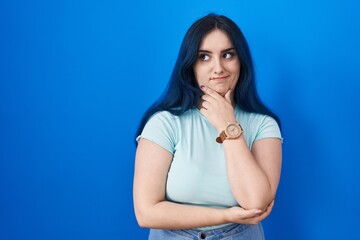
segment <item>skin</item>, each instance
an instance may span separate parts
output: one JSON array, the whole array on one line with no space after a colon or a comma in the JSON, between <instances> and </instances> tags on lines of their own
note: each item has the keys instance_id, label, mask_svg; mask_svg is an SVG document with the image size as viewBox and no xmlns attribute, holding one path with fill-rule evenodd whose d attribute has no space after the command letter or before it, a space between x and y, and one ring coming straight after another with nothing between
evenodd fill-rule
<instances>
[{"instance_id":1,"label":"skin","mask_svg":"<svg viewBox=\"0 0 360 240\"><path fill-rule=\"evenodd\" d=\"M225 96L229 89L234 89L238 81L240 74L240 62L232 43L226 33L218 29L215 29L206 35L202 41L199 48L198 58L194 66L194 71L195 77L199 86L203 85L213 89L221 95Z\"/></svg>"},{"instance_id":2,"label":"skin","mask_svg":"<svg viewBox=\"0 0 360 240\"><path fill-rule=\"evenodd\" d=\"M282 156L281 153L281 140L276 138L268 138L255 141L250 151L242 134L240 138L224 141L224 148L227 166L227 171L232 191L238 203L243 207L249 209L254 208L265 209L274 198L278 185L280 177ZM201 112L213 126L217 129L219 133L225 129L228 123L237 123L234 113L234 107L232 90L237 84L240 73L240 63L236 54L233 50L229 52L227 49L232 49L233 45L226 33L219 29L215 29L205 36L199 48L199 57L194 66L194 72L198 83L204 93L202 97L202 101L199 107ZM217 81L219 77L221 81Z\"/></svg>"},{"instance_id":3,"label":"skin","mask_svg":"<svg viewBox=\"0 0 360 240\"><path fill-rule=\"evenodd\" d=\"M274 199L280 176L281 162L281 140L273 138L262 139L255 141L251 150L247 147L244 136L237 139L227 140L223 142L228 176L233 194L241 207L237 206L226 209L217 209L205 207L184 205L166 201L165 196L166 181L173 155L158 145L145 139L140 139L136 152L134 182L134 204L136 217L140 226L150 228L173 229L182 229L202 227L228 223L257 224L269 215L274 205ZM206 35L200 45L198 59L194 66L194 72L198 83L202 88L203 92L202 101L199 107L200 111L213 126L220 132L226 127L229 122L236 122L233 104L233 95L230 89L235 89L240 73L240 63L237 57L231 41L223 31L216 29Z\"/></svg>"}]
</instances>

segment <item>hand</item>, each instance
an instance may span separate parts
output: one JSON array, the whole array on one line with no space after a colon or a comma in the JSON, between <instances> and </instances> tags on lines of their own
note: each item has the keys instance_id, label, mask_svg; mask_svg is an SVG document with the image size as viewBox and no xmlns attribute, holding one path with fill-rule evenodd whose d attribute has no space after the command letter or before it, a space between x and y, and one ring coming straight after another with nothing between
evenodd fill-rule
<instances>
[{"instance_id":1,"label":"hand","mask_svg":"<svg viewBox=\"0 0 360 240\"><path fill-rule=\"evenodd\" d=\"M234 109L232 103L231 97L232 95L231 90L228 90L224 97L222 96L214 90L206 86L201 86L201 88L204 93L202 97L202 101L200 105L200 111L211 124L220 132L224 130L229 123L233 123L237 122L234 113Z\"/></svg>"},{"instance_id":2,"label":"hand","mask_svg":"<svg viewBox=\"0 0 360 240\"><path fill-rule=\"evenodd\" d=\"M229 223L247 224L251 224L253 225L257 224L263 220L267 217L268 217L273 208L274 204L274 200L273 200L264 211L256 209L253 209L247 210L237 206L227 209L228 219Z\"/></svg>"}]
</instances>

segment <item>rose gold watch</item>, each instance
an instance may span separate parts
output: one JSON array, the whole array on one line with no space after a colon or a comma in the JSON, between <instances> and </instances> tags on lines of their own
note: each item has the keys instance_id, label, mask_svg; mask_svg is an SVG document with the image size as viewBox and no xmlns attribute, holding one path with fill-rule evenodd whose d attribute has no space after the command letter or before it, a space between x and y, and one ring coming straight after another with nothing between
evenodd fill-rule
<instances>
[{"instance_id":1,"label":"rose gold watch","mask_svg":"<svg viewBox=\"0 0 360 240\"><path fill-rule=\"evenodd\" d=\"M216 139L216 142L221 143L228 139L236 139L240 137L243 132L241 125L238 123L229 123L225 129L220 134Z\"/></svg>"}]
</instances>

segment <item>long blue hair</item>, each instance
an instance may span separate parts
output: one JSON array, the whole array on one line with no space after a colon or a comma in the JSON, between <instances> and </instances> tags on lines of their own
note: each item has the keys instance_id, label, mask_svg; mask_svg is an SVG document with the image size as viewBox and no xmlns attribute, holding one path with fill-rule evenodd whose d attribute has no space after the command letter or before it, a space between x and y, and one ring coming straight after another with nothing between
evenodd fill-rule
<instances>
[{"instance_id":1,"label":"long blue hair","mask_svg":"<svg viewBox=\"0 0 360 240\"><path fill-rule=\"evenodd\" d=\"M137 130L136 136L140 135L146 123L153 114L159 111L167 111L175 115L180 115L192 108L197 107L202 93L196 81L193 68L198 56L198 50L202 40L206 34L215 29L219 29L227 33L232 42L240 61L240 76L234 91L234 100L237 106L245 111L263 114L273 117L280 126L280 120L272 111L263 104L258 95L256 87L253 63L249 48L245 38L238 26L230 19L225 16L212 13L194 22L187 32L184 38L169 82L166 88L160 98L148 108L143 117Z\"/></svg>"}]
</instances>

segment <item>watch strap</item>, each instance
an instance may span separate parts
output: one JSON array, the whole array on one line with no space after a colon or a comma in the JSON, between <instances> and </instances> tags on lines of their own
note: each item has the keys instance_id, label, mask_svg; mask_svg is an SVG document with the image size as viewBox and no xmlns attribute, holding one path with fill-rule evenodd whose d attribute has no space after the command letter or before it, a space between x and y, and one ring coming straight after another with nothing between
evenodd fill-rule
<instances>
[{"instance_id":1,"label":"watch strap","mask_svg":"<svg viewBox=\"0 0 360 240\"><path fill-rule=\"evenodd\" d=\"M216 142L220 143L224 143L222 142L227 139L227 135L226 134L224 129L216 139Z\"/></svg>"}]
</instances>

